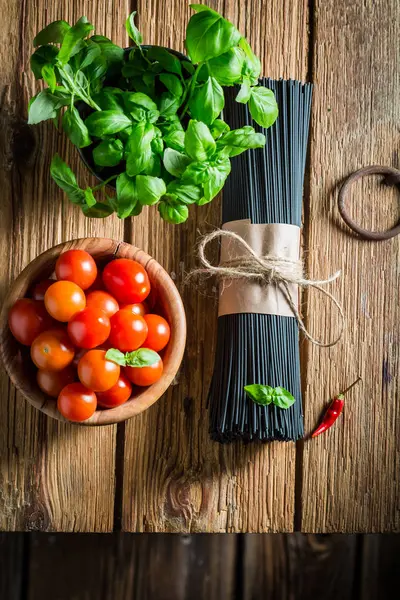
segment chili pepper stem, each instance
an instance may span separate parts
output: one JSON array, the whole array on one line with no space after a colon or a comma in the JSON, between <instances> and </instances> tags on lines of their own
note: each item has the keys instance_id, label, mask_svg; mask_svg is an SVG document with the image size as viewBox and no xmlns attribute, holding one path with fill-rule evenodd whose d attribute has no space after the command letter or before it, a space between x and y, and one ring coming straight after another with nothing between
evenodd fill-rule
<instances>
[{"instance_id":1,"label":"chili pepper stem","mask_svg":"<svg viewBox=\"0 0 400 600\"><path fill-rule=\"evenodd\" d=\"M356 380L343 391L342 390L338 396L342 396L344 395L351 389L362 379L360 375Z\"/></svg>"}]
</instances>

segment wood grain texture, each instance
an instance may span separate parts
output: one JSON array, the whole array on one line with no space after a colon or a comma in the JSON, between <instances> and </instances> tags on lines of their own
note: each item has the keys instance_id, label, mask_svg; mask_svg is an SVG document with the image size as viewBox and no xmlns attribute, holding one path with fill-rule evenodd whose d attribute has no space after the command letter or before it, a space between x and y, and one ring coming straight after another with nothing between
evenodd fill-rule
<instances>
[{"instance_id":1,"label":"wood grain texture","mask_svg":"<svg viewBox=\"0 0 400 600\"><path fill-rule=\"evenodd\" d=\"M400 4L395 0L378 0L374 2L316 0L315 5L313 78L316 84L312 119L311 184L309 235L309 272L311 277L323 278L340 268L343 276L331 288L343 304L347 318L347 330L344 340L334 348L327 350L309 347L308 351L305 404L306 430L311 431L329 399L359 375L363 376L363 383L352 390L346 401L344 415L331 431L305 444L303 457L302 530L311 532L366 531L397 531L400 527L399 497L400 425L398 408L399 392L399 324L400 320L399 287L400 238L378 243L362 241L353 236L341 221L337 209L337 186L342 179L360 167L375 164L398 166L400 104L397 100L400 92L400 64L398 50L400 30ZM385 229L398 221L398 193L379 185L379 177L354 184L348 206L359 224L369 229ZM333 334L338 330L337 316L316 296L311 293L308 302L308 324L311 331Z\"/></svg>"},{"instance_id":2,"label":"wood grain texture","mask_svg":"<svg viewBox=\"0 0 400 600\"><path fill-rule=\"evenodd\" d=\"M22 596L23 580L24 577L23 570L25 566L24 561L24 534L20 533L15 534L5 533L0 533L0 598L7 600L20 600Z\"/></svg>"},{"instance_id":3,"label":"wood grain texture","mask_svg":"<svg viewBox=\"0 0 400 600\"><path fill-rule=\"evenodd\" d=\"M288 534L244 535L244 550L242 562L242 570L243 600L260 600L265 597L271 600L287 600L294 598L301 600L316 598L327 600L335 600L339 597L344 600L350 600L354 597L353 593L357 575L355 568L356 554L356 535L333 535L323 536L296 533Z\"/></svg>"},{"instance_id":4,"label":"wood grain texture","mask_svg":"<svg viewBox=\"0 0 400 600\"><path fill-rule=\"evenodd\" d=\"M191 600L233 600L235 580L236 536L200 536L136 534L90 535L58 535L36 534L32 538L28 600L40 600L51 596L52 600L125 600L129 598L144 600ZM52 570L47 568L51 562Z\"/></svg>"},{"instance_id":5,"label":"wood grain texture","mask_svg":"<svg viewBox=\"0 0 400 600\"><path fill-rule=\"evenodd\" d=\"M183 296L188 322L187 350L177 383L159 403L126 425L122 529L130 531L159 531L180 532L291 531L293 526L295 465L295 444L273 444L262 447L242 445L223 447L209 440L206 398L213 368L217 323L215 291L183 286L183 275L196 265L195 247L199 231L203 233L221 224L220 205L216 199L211 205L191 208L188 222L179 226L170 226L157 218L154 207L133 221L131 242L143 248L158 260L174 276ZM273 76L305 77L307 66L307 9L304 1L292 2L248 0L244 3L215 1L209 4L234 22L249 38L256 53L263 58L264 73ZM138 23L145 42L168 46L183 52L183 38L190 11L185 0L164 1L152 0L137 2Z\"/></svg>"},{"instance_id":6,"label":"wood grain texture","mask_svg":"<svg viewBox=\"0 0 400 600\"><path fill-rule=\"evenodd\" d=\"M62 18L73 21L85 13L103 33L122 43L127 43L119 15L129 13L129 3L124 0L95 3L77 0L50 3L40 0L25 2L11 0L2 4L2 21L4 29L0 47L1 115L1 166L2 216L0 224L0 252L5 259L1 263L1 281L3 298L10 283L27 264L42 251L64 240L92 235L122 239L124 227L114 216L104 221L84 218L49 178L50 159L57 150L76 172L82 184L89 179L75 151L62 132L57 132L51 122L30 128L26 124L28 98L40 88L30 72L29 59L35 34L49 22ZM14 389L6 375L2 372L0 413L0 529L13 530L108 531L113 525L115 427L89 429L75 427L48 419L33 408Z\"/></svg>"}]
</instances>

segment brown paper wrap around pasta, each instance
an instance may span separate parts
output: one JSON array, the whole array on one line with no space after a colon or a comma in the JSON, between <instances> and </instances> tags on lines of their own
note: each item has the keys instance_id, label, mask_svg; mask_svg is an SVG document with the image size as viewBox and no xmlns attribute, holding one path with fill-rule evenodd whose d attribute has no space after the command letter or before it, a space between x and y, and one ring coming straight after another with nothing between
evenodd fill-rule
<instances>
[{"instance_id":1,"label":"brown paper wrap around pasta","mask_svg":"<svg viewBox=\"0 0 400 600\"><path fill-rule=\"evenodd\" d=\"M241 313L251 313L268 314L284 316L294 316L292 311L285 297L277 285L262 286L257 282L239 279L221 281L219 292L219 303L218 316ZM300 228L294 225L286 224L251 224L249 219L226 222L221 229L235 232L245 240L259 256L270 255L298 260L300 249ZM233 239L222 238L220 264L246 256L246 250ZM298 286L290 283L289 288L293 303L298 304Z\"/></svg>"}]
</instances>

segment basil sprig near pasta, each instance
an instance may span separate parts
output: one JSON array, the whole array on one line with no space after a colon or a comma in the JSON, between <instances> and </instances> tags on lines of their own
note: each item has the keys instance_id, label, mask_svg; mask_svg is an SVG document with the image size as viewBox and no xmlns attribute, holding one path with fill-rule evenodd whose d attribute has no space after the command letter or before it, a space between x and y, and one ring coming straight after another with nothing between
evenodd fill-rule
<instances>
[{"instance_id":1,"label":"basil sprig near pasta","mask_svg":"<svg viewBox=\"0 0 400 600\"><path fill-rule=\"evenodd\" d=\"M232 131L220 117L225 104L224 86L240 86L236 102L247 103L253 119L264 128L271 126L277 118L278 110L273 91L258 86L260 62L236 27L215 11L202 4L192 4L194 14L189 21L186 33L187 58L180 57L164 48L142 46L142 36L135 24L135 11L128 17L125 27L135 47L128 52L113 43L107 37L93 34L94 27L84 16L72 27L64 20L54 21L37 34L33 42L37 48L31 58L31 67L36 79L43 79L48 86L31 99L29 106L29 125L60 118L62 127L72 143L81 149L95 171L104 181L95 187L81 188L69 166L56 154L51 164L51 175L73 203L79 205L87 217L105 217L115 211L120 218L138 215L144 206L156 204L163 219L174 224L187 220L190 204L202 205L211 201L223 187L231 169L231 158L247 150L265 146L265 136L249 125ZM117 193L99 200L98 192L111 181Z\"/></svg>"}]
</instances>

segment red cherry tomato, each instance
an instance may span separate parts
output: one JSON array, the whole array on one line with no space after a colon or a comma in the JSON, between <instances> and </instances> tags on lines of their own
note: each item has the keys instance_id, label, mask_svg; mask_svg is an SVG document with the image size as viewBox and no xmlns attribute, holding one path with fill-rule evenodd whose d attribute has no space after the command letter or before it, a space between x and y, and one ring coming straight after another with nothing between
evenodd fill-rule
<instances>
[{"instance_id":1,"label":"red cherry tomato","mask_svg":"<svg viewBox=\"0 0 400 600\"><path fill-rule=\"evenodd\" d=\"M23 298L16 301L9 312L8 319L8 324L13 335L21 344L30 346L38 335L47 329L51 328L55 324L53 320L47 312L43 303L25 298Z\"/></svg>"},{"instance_id":2,"label":"red cherry tomato","mask_svg":"<svg viewBox=\"0 0 400 600\"><path fill-rule=\"evenodd\" d=\"M124 371L126 375L135 385L142 386L147 386L151 385L160 379L163 372L163 363L161 357L158 362L150 366L140 367L125 367Z\"/></svg>"},{"instance_id":3,"label":"red cherry tomato","mask_svg":"<svg viewBox=\"0 0 400 600\"><path fill-rule=\"evenodd\" d=\"M148 327L148 334L144 343L144 347L151 349L157 352L162 350L168 344L170 337L170 328L168 322L161 316L154 314L146 314L144 317Z\"/></svg>"},{"instance_id":4,"label":"red cherry tomato","mask_svg":"<svg viewBox=\"0 0 400 600\"><path fill-rule=\"evenodd\" d=\"M72 282L68 281L57 281L46 290L44 302L48 313L57 320L63 322L68 322L75 313L85 308L86 304L86 300L84 292L79 286Z\"/></svg>"},{"instance_id":5,"label":"red cherry tomato","mask_svg":"<svg viewBox=\"0 0 400 600\"><path fill-rule=\"evenodd\" d=\"M45 293L47 290L55 281L54 279L48 279L40 282L35 285L32 292L32 298L35 300L43 301Z\"/></svg>"},{"instance_id":6,"label":"red cherry tomato","mask_svg":"<svg viewBox=\"0 0 400 600\"><path fill-rule=\"evenodd\" d=\"M110 320L104 312L98 309L92 308L86 308L75 314L70 320L67 327L69 336L73 344L81 348L92 349L106 341L110 332Z\"/></svg>"},{"instance_id":7,"label":"red cherry tomato","mask_svg":"<svg viewBox=\"0 0 400 600\"><path fill-rule=\"evenodd\" d=\"M128 304L124 304L120 306L120 309L126 309L130 310L133 314L135 314L139 315L143 317L148 311L148 309L147 305L144 301L143 303Z\"/></svg>"},{"instance_id":8,"label":"red cherry tomato","mask_svg":"<svg viewBox=\"0 0 400 600\"><path fill-rule=\"evenodd\" d=\"M59 371L67 367L73 361L75 350L69 338L66 330L62 329L51 329L40 334L33 342L31 348L31 358L35 365L40 369L55 371Z\"/></svg>"},{"instance_id":9,"label":"red cherry tomato","mask_svg":"<svg viewBox=\"0 0 400 600\"><path fill-rule=\"evenodd\" d=\"M150 291L150 284L148 276L145 269L137 262L133 260L121 258L122 259L116 259L107 264L103 272L103 281L105 286L114 297L121 303L140 303L147 297Z\"/></svg>"},{"instance_id":10,"label":"red cherry tomato","mask_svg":"<svg viewBox=\"0 0 400 600\"><path fill-rule=\"evenodd\" d=\"M123 309L114 314L110 319L111 327L110 335L108 340L111 346L124 352L136 350L142 345L146 338L148 329L144 318L138 315L134 314L128 309Z\"/></svg>"},{"instance_id":11,"label":"red cherry tomato","mask_svg":"<svg viewBox=\"0 0 400 600\"><path fill-rule=\"evenodd\" d=\"M71 383L64 387L59 394L57 402L57 407L60 413L67 419L74 422L81 422L91 417L94 413L97 407L97 401L96 394L92 391L88 389L80 383Z\"/></svg>"},{"instance_id":12,"label":"red cherry tomato","mask_svg":"<svg viewBox=\"0 0 400 600\"><path fill-rule=\"evenodd\" d=\"M70 383L74 382L77 378L75 370L70 365L68 367L60 371L42 370L38 370L37 375L37 383L42 391L52 397L57 398L64 387Z\"/></svg>"},{"instance_id":13,"label":"red cherry tomato","mask_svg":"<svg viewBox=\"0 0 400 600\"><path fill-rule=\"evenodd\" d=\"M58 280L66 280L74 283L84 290L89 288L95 281L97 274L97 267L95 261L89 253L83 250L76 249L72 249L61 254L57 260L55 267L56 276Z\"/></svg>"},{"instance_id":14,"label":"red cherry tomato","mask_svg":"<svg viewBox=\"0 0 400 600\"><path fill-rule=\"evenodd\" d=\"M72 365L76 368L77 368L79 361L82 357L88 350L83 348L78 348L75 353L74 360L73 358Z\"/></svg>"},{"instance_id":15,"label":"red cherry tomato","mask_svg":"<svg viewBox=\"0 0 400 600\"><path fill-rule=\"evenodd\" d=\"M106 351L95 349L87 352L80 360L78 364L78 375L81 383L90 389L96 392L103 392L108 390L116 384L120 375L120 367L115 363L105 359Z\"/></svg>"},{"instance_id":16,"label":"red cherry tomato","mask_svg":"<svg viewBox=\"0 0 400 600\"><path fill-rule=\"evenodd\" d=\"M96 309L101 310L109 317L116 313L120 308L118 302L107 292L101 290L97 290L89 293L86 297L86 303L87 307Z\"/></svg>"},{"instance_id":17,"label":"red cherry tomato","mask_svg":"<svg viewBox=\"0 0 400 600\"><path fill-rule=\"evenodd\" d=\"M112 408L120 405L126 402L130 398L132 390L132 386L130 382L126 376L121 373L117 382L113 387L106 391L97 393L98 405L105 408Z\"/></svg>"}]
</instances>

